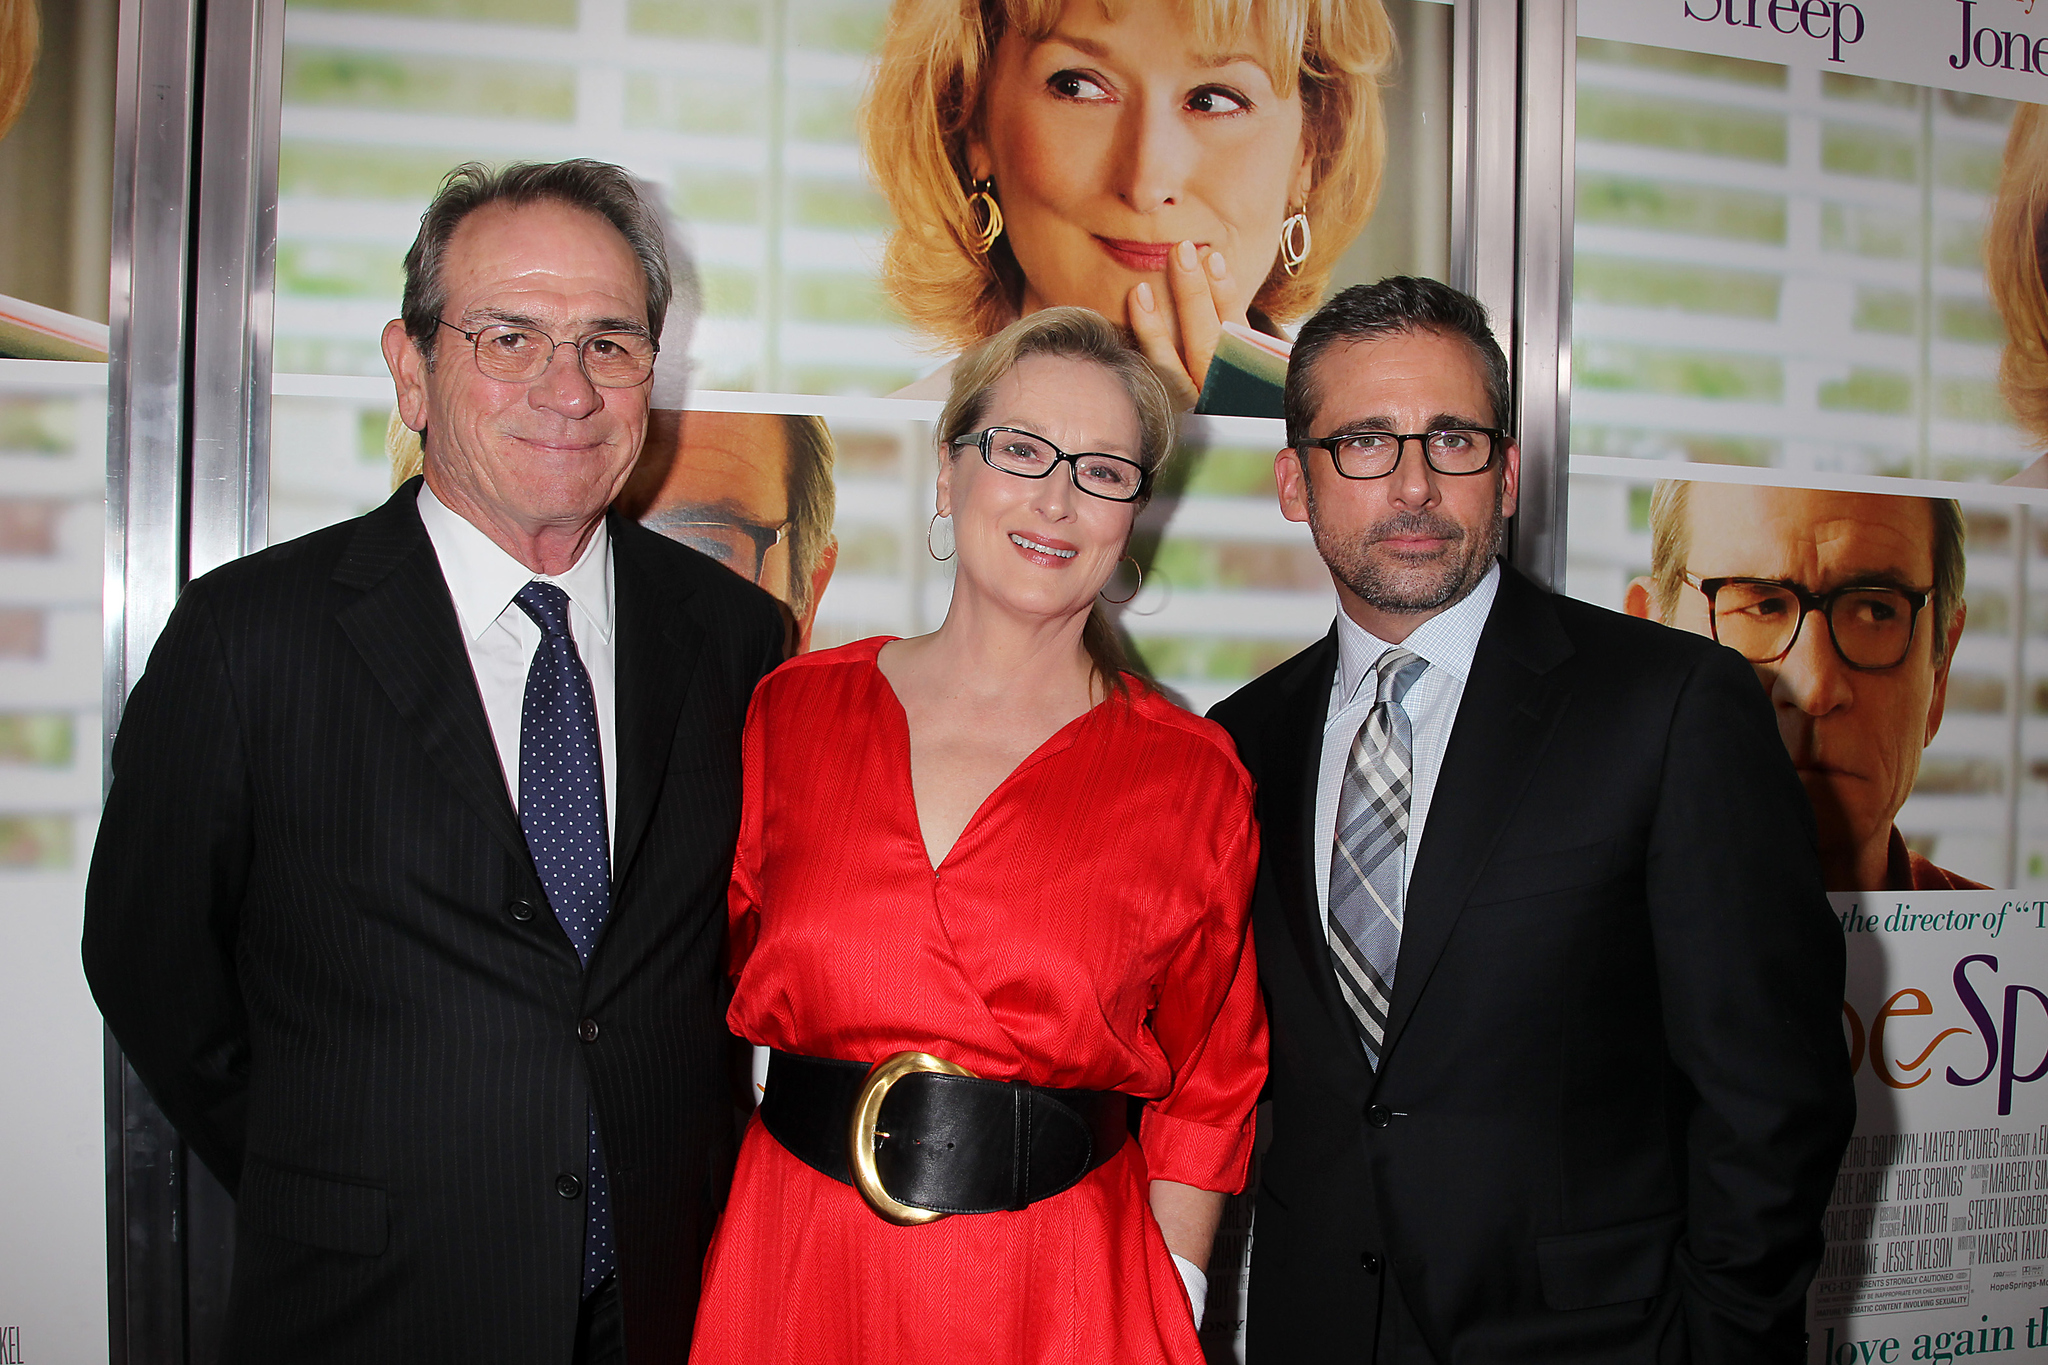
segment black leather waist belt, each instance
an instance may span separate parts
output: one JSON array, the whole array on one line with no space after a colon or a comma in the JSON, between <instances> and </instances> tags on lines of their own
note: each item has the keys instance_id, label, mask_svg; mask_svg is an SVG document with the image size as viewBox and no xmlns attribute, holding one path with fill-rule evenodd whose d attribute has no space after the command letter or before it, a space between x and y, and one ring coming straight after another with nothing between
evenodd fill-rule
<instances>
[{"instance_id":1,"label":"black leather waist belt","mask_svg":"<svg viewBox=\"0 0 2048 1365\"><path fill-rule=\"evenodd\" d=\"M792 1154L828 1177L855 1186L880 1216L902 1224L925 1223L952 1214L1016 1210L1066 1190L1115 1154L1129 1135L1129 1098L1118 1092L1047 1088L975 1077L923 1053L901 1053L877 1065L774 1052L760 1112L765 1128ZM865 1144L871 1159L862 1162L857 1146Z\"/></svg>"}]
</instances>

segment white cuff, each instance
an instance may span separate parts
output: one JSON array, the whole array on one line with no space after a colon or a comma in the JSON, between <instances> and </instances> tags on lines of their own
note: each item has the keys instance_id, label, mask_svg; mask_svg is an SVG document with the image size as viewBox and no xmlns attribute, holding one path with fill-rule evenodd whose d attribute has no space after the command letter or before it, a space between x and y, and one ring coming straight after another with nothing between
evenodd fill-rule
<instances>
[{"instance_id":1,"label":"white cuff","mask_svg":"<svg viewBox=\"0 0 2048 1365\"><path fill-rule=\"evenodd\" d=\"M1208 1285L1206 1274L1191 1262L1177 1254L1170 1254L1189 1297L1194 1324L1199 1331L1203 1321Z\"/></svg>"}]
</instances>

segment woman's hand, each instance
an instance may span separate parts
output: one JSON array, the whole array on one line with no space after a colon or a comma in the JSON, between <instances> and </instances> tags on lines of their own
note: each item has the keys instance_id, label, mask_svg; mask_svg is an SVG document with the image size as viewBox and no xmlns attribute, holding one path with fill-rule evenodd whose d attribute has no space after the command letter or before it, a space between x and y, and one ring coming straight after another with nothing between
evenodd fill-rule
<instances>
[{"instance_id":1,"label":"woman's hand","mask_svg":"<svg viewBox=\"0 0 2048 1365\"><path fill-rule=\"evenodd\" d=\"M1203 258L1192 241L1181 241L1169 255L1166 272L1170 300L1159 300L1150 281L1134 286L1127 300L1129 323L1141 349L1166 382L1178 407L1190 410L1198 400L1225 318L1242 322L1243 304L1238 298L1238 287L1222 254L1212 250Z\"/></svg>"},{"instance_id":2,"label":"woman's hand","mask_svg":"<svg viewBox=\"0 0 2048 1365\"><path fill-rule=\"evenodd\" d=\"M1206 1268L1226 1199L1224 1195L1162 1178L1150 1181L1148 1201L1168 1249L1175 1258L1188 1264L1178 1268L1191 1300L1191 1311L1199 1329L1203 1305L1194 1301L1196 1294L1207 1290Z\"/></svg>"}]
</instances>

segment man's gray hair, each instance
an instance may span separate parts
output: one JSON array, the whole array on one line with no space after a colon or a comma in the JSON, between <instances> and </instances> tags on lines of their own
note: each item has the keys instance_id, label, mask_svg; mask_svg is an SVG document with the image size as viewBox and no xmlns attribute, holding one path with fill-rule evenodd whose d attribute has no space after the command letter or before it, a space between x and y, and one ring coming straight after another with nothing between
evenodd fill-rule
<instances>
[{"instance_id":1,"label":"man's gray hair","mask_svg":"<svg viewBox=\"0 0 2048 1365\"><path fill-rule=\"evenodd\" d=\"M408 335L431 364L447 294L442 272L447 247L460 223L472 212L497 202L516 206L550 201L585 210L608 220L621 234L639 262L645 280L646 318L649 336L660 339L673 293L663 215L649 206L632 177L618 166L586 158L553 163L517 163L493 170L477 162L466 163L451 170L423 215L418 235L404 258L405 277L401 316Z\"/></svg>"},{"instance_id":2,"label":"man's gray hair","mask_svg":"<svg viewBox=\"0 0 2048 1365\"><path fill-rule=\"evenodd\" d=\"M1293 346L1284 388L1283 405L1290 447L1320 434L1310 430L1323 397L1315 381L1315 367L1323 352L1337 345L1370 341L1401 333L1431 333L1461 339L1472 349L1492 411L1488 419L1496 429L1514 430L1509 365L1492 331L1485 307L1474 297L1433 279L1395 275L1369 285L1351 285L1326 302L1300 329Z\"/></svg>"}]
</instances>

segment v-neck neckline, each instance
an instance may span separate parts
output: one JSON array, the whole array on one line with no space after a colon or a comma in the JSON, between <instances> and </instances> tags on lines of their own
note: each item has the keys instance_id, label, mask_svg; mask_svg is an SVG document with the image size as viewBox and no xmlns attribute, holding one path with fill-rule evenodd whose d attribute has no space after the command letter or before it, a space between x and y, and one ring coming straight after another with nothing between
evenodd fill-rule
<instances>
[{"instance_id":1,"label":"v-neck neckline","mask_svg":"<svg viewBox=\"0 0 2048 1365\"><path fill-rule=\"evenodd\" d=\"M903 737L900 771L904 794L919 847L935 878L940 874L967 837L980 824L993 803L1021 773L1072 743L1071 733L1109 703L1108 697L1065 723L1032 750L988 792L955 837L944 856L935 861L924 838L912 767L912 745L907 712L893 685L878 663L881 649L901 637L882 637L867 661L875 679L891 705Z\"/></svg>"}]
</instances>

